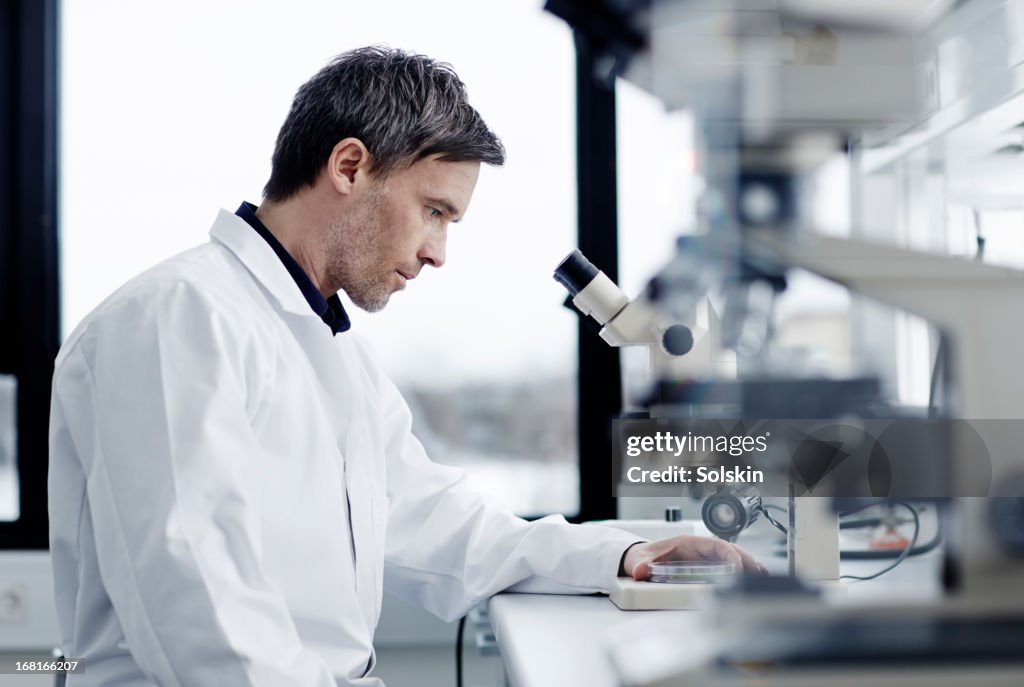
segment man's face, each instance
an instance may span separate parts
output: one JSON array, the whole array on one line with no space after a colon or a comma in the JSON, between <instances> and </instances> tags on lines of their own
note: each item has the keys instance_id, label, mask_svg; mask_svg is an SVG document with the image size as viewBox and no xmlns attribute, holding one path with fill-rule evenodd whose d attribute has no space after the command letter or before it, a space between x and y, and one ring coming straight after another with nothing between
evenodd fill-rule
<instances>
[{"instance_id":1,"label":"man's face","mask_svg":"<svg viewBox=\"0 0 1024 687\"><path fill-rule=\"evenodd\" d=\"M330 254L327 270L328 280L342 289L358 307L370 312L378 311L386 305L392 293L405 287L407 280L415 278L424 265L441 267L445 260L445 248L448 224L459 220L466 211L479 175L480 162L447 162L430 157L392 172L383 180L369 175L332 226Z\"/></svg>"}]
</instances>

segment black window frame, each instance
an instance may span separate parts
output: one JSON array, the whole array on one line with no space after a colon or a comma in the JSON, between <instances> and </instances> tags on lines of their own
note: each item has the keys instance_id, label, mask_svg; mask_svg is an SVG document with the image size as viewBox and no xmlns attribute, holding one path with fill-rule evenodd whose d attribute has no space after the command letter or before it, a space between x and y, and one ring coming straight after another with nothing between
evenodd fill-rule
<instances>
[{"instance_id":1,"label":"black window frame","mask_svg":"<svg viewBox=\"0 0 1024 687\"><path fill-rule=\"evenodd\" d=\"M614 80L601 77L602 51L595 48L586 33L575 28L574 39L576 51L577 195L577 243L582 253L614 282L618 283L618 241L616 100ZM580 317L578 324L578 348L577 421L580 492L580 513L572 520L578 522L616 518L616 501L612 491L617 476L613 475L611 421L620 414L623 402L620 350L610 346L598 336L592 322Z\"/></svg>"},{"instance_id":2,"label":"black window frame","mask_svg":"<svg viewBox=\"0 0 1024 687\"><path fill-rule=\"evenodd\" d=\"M58 202L58 112L59 0L5 0L0 6L0 110L0 214L0 332L0 372L17 377L17 459L20 514L14 522L0 522L0 549L38 550L48 548L48 525L46 493L50 391L54 360L59 347Z\"/></svg>"}]
</instances>

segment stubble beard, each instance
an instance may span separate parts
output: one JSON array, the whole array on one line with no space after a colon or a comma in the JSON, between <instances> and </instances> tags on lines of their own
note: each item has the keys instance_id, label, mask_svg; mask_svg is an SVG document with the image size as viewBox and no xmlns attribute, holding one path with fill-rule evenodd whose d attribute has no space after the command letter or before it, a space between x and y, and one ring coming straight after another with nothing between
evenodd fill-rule
<instances>
[{"instance_id":1,"label":"stubble beard","mask_svg":"<svg viewBox=\"0 0 1024 687\"><path fill-rule=\"evenodd\" d=\"M343 290L357 307L371 313L380 311L386 306L393 290L392 286L393 272L382 267L386 247L384 219L385 198L379 193L365 199L362 204L331 225L329 254L332 256L327 266L328 277Z\"/></svg>"}]
</instances>

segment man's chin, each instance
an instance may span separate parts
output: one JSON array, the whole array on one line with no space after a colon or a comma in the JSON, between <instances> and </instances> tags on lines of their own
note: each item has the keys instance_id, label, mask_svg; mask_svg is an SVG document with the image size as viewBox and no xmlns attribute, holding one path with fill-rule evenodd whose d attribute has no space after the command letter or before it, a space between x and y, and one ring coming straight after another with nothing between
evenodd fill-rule
<instances>
[{"instance_id":1,"label":"man's chin","mask_svg":"<svg viewBox=\"0 0 1024 687\"><path fill-rule=\"evenodd\" d=\"M383 310L387 304L387 302L376 302L371 304L360 306L361 309L368 313L375 313L379 312Z\"/></svg>"},{"instance_id":2,"label":"man's chin","mask_svg":"<svg viewBox=\"0 0 1024 687\"><path fill-rule=\"evenodd\" d=\"M354 305L366 312L371 313L375 313L381 311L388 304L391 294L387 294L371 296L364 296L357 299L350 296Z\"/></svg>"}]
</instances>

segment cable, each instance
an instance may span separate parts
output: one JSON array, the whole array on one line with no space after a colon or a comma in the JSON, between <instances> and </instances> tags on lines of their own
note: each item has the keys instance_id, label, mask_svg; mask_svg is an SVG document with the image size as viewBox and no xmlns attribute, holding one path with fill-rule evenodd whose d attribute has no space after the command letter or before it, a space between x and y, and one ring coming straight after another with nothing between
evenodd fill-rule
<instances>
[{"instance_id":1,"label":"cable","mask_svg":"<svg viewBox=\"0 0 1024 687\"><path fill-rule=\"evenodd\" d=\"M771 514L767 512L767 509L777 510L783 513L787 513L787 510L777 505L762 505L758 510L766 519L771 524L782 533L788 534L787 528L776 520ZM839 524L840 529L847 529L875 527L883 523L880 518L868 518L853 521L843 522Z\"/></svg>"},{"instance_id":2,"label":"cable","mask_svg":"<svg viewBox=\"0 0 1024 687\"><path fill-rule=\"evenodd\" d=\"M840 529L846 529L867 528L876 527L883 524L883 519L877 518L866 518L843 522L839 524ZM777 505L763 505L758 509L771 524L784 534L787 533L787 528L776 520L772 515L767 512L767 509L777 510L783 513L787 513L787 510Z\"/></svg>"},{"instance_id":3,"label":"cable","mask_svg":"<svg viewBox=\"0 0 1024 687\"><path fill-rule=\"evenodd\" d=\"M762 504L759 509L769 523L784 534L788 534L787 528L777 521L774 518L768 511L768 507L766 507ZM777 506L771 506L774 508L778 508L780 510L784 510Z\"/></svg>"},{"instance_id":4,"label":"cable","mask_svg":"<svg viewBox=\"0 0 1024 687\"><path fill-rule=\"evenodd\" d=\"M877 518L863 518L855 520L850 520L844 521L839 524L840 529L850 529L871 528L879 526L883 524L883 519L875 517Z\"/></svg>"},{"instance_id":5,"label":"cable","mask_svg":"<svg viewBox=\"0 0 1024 687\"><path fill-rule=\"evenodd\" d=\"M466 620L466 615L459 619L457 630L455 653L456 671L456 687L463 687L463 639Z\"/></svg>"},{"instance_id":6,"label":"cable","mask_svg":"<svg viewBox=\"0 0 1024 687\"><path fill-rule=\"evenodd\" d=\"M854 520L841 521L839 525L840 529L857 529L877 527L889 523L878 516L873 518L865 518ZM904 524L912 522L912 519L906 518L895 524Z\"/></svg>"},{"instance_id":7,"label":"cable","mask_svg":"<svg viewBox=\"0 0 1024 687\"><path fill-rule=\"evenodd\" d=\"M914 520L914 532L910 541L893 562L893 563L872 575L864 576L844 575L839 578L857 581L866 581L875 579L890 571L902 563L908 556L911 550L915 547L920 531L920 518L916 509L908 503L900 501L894 504L903 507L910 511Z\"/></svg>"},{"instance_id":8,"label":"cable","mask_svg":"<svg viewBox=\"0 0 1024 687\"><path fill-rule=\"evenodd\" d=\"M874 507L885 505L885 500L872 499L868 502L860 505L850 510L841 511L837 514L841 518L855 514Z\"/></svg>"},{"instance_id":9,"label":"cable","mask_svg":"<svg viewBox=\"0 0 1024 687\"><path fill-rule=\"evenodd\" d=\"M841 551L841 560L884 560L898 557L903 554L904 550L897 551L875 550L852 550L848 551ZM942 542L941 527L936 530L934 537L928 542L919 546L911 546L905 557L907 558L922 555L936 549Z\"/></svg>"}]
</instances>

